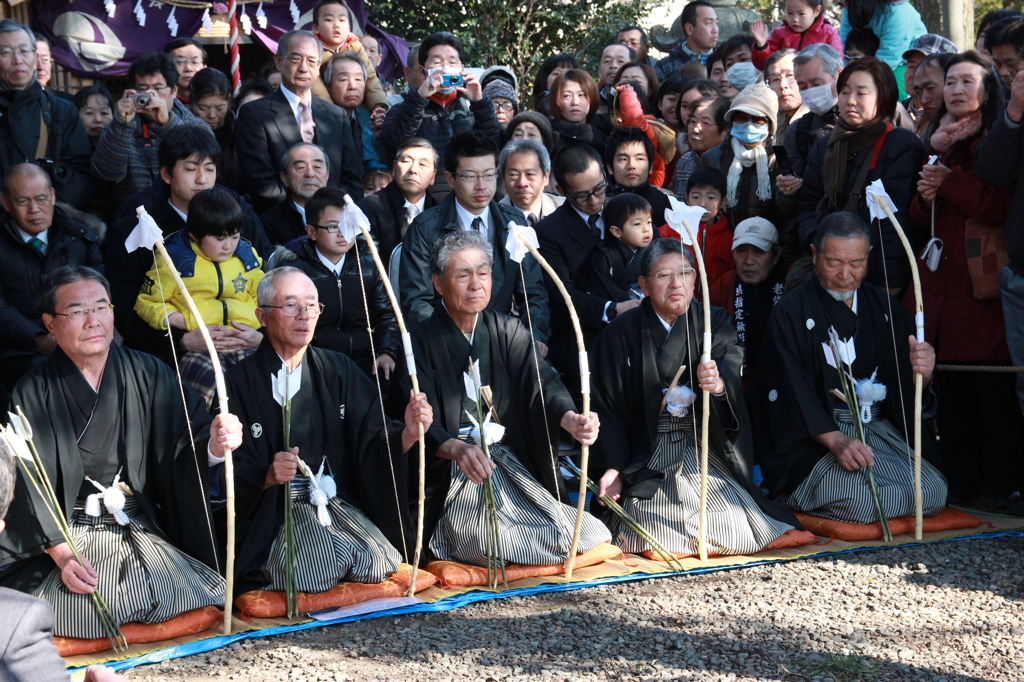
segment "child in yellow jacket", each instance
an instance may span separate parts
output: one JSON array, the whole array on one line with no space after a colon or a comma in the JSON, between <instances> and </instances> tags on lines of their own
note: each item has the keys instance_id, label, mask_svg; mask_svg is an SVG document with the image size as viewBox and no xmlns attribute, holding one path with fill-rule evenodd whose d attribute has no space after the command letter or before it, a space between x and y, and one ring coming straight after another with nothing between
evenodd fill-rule
<instances>
[{"instance_id":1,"label":"child in yellow jacket","mask_svg":"<svg viewBox=\"0 0 1024 682\"><path fill-rule=\"evenodd\" d=\"M236 363L255 350L262 336L256 330L261 326L255 314L257 306L257 287L263 276L260 260L249 241L240 238L243 216L236 200L223 189L213 188L196 194L189 203L187 227L166 237L165 247L206 324L224 330L228 339L223 345L233 350L218 353L225 368ZM177 328L192 331L198 324L162 257L158 255L156 263L147 274L134 308L141 318L155 329ZM205 397L210 406L214 397L213 364L207 353L190 351L184 354L180 363L182 378Z\"/></svg>"}]
</instances>

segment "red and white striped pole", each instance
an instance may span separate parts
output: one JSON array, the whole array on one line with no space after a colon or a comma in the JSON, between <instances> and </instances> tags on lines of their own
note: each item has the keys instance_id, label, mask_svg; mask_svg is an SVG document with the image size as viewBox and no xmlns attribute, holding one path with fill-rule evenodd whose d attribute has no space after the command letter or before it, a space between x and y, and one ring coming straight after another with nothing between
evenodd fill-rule
<instances>
[{"instance_id":1,"label":"red and white striped pole","mask_svg":"<svg viewBox=\"0 0 1024 682\"><path fill-rule=\"evenodd\" d=\"M237 5L236 0L229 0L229 4L228 8L229 18L230 47L231 65L231 75L233 92L237 92L240 86L241 77L240 72L239 37L238 28Z\"/></svg>"}]
</instances>

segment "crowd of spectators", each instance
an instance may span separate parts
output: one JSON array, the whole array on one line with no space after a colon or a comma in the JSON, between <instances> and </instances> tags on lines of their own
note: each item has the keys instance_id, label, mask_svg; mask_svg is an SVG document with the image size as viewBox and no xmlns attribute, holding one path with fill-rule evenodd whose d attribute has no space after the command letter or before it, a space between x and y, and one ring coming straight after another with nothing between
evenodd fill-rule
<instances>
[{"instance_id":1,"label":"crowd of spectators","mask_svg":"<svg viewBox=\"0 0 1024 682\"><path fill-rule=\"evenodd\" d=\"M871 247L866 277L912 311L915 297L909 259L890 220L871 220L865 188L881 180L918 256L928 341L938 351L937 412L928 423L953 499L987 497L1013 506L1024 479L1019 449L1024 432L1024 373L963 370L1024 366L1024 15L1012 9L989 12L970 47L928 32L910 2L847 0L839 27L830 25L819 0L785 0L782 25L753 24L750 34L720 36L714 6L695 0L682 8L683 39L664 57L653 56L644 27L626 26L593 51L598 72L589 74L575 54L543 57L530 84L502 65L475 64L457 35L441 30L412 45L400 84L379 77L380 45L361 32L343 0L320 0L313 11L313 31L293 30L281 38L271 67L247 75L236 92L226 74L209 67L202 43L183 37L133 61L119 97L98 83L69 94L50 87L51 59L48 42L10 19L0 21L0 201L0 383L7 390L56 349L40 318L39 291L44 276L63 264L84 264L104 271L111 282L119 342L173 362L206 353L193 321L177 310L148 253L126 251L124 243L143 205L161 227L180 270L190 270L223 358L242 358L261 338L251 290L264 271L289 262L311 275L327 308L313 343L348 354L367 372L388 379L399 351L396 323L381 285L389 277L410 321L426 319L438 301L428 264L432 245L453 230L477 230L495 249L492 308L522 318L545 356L577 391L575 337L561 296L533 259L515 264L504 249L509 222L535 226L543 254L567 287L588 340L644 296L635 284L640 251L665 229L671 197L708 210L699 227L712 300L732 314L752 374L758 345L773 305L812 273L814 233L825 216L846 210L869 224ZM338 227L348 197L365 211L387 272L377 273L361 237L347 241ZM207 379L199 358L193 384L201 390Z\"/></svg>"}]
</instances>

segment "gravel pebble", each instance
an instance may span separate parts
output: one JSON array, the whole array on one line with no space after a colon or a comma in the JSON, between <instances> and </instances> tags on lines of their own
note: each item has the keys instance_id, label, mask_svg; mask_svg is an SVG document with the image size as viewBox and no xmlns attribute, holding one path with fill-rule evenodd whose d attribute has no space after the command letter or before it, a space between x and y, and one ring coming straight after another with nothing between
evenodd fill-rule
<instances>
[{"instance_id":1,"label":"gravel pebble","mask_svg":"<svg viewBox=\"0 0 1024 682\"><path fill-rule=\"evenodd\" d=\"M218 651L124 671L128 679L155 682L237 679L265 682L430 681L483 680L489 682L637 680L832 682L867 680L874 682L927 682L1024 681L1024 538L997 538L863 552L693 576L650 580L477 603L457 610L362 621L237 643Z\"/></svg>"}]
</instances>

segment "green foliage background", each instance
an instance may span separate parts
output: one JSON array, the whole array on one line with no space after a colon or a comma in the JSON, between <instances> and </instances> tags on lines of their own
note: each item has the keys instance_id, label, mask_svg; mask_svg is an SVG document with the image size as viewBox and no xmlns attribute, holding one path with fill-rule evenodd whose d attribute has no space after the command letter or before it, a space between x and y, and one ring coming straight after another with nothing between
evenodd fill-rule
<instances>
[{"instance_id":1,"label":"green foliage background","mask_svg":"<svg viewBox=\"0 0 1024 682\"><path fill-rule=\"evenodd\" d=\"M467 66L482 67L499 64L511 67L520 80L520 97L524 102L532 96L533 77L545 57L562 52L572 53L590 73L596 74L600 49L614 38L619 27L637 23L650 12L655 0L510 0L379 0L367 4L370 20L387 32L403 37L411 43L420 41L435 31L448 30L459 36L465 43L468 55Z\"/></svg>"}]
</instances>

